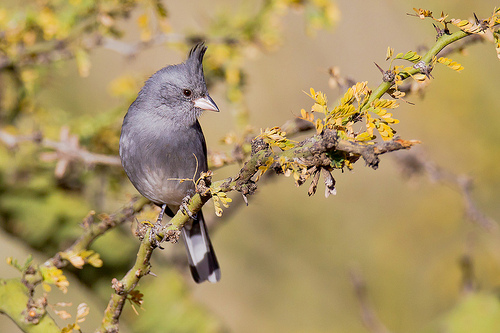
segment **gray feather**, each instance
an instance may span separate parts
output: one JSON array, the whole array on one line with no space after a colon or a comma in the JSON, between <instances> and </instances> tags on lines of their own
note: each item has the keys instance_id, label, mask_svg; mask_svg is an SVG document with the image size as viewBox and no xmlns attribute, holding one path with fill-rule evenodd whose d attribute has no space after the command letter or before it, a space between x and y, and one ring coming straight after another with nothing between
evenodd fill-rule
<instances>
[{"instance_id":1,"label":"gray feather","mask_svg":"<svg viewBox=\"0 0 500 333\"><path fill-rule=\"evenodd\" d=\"M198 44L190 52L188 58L184 63L163 68L149 78L128 110L123 122L120 140L120 155L123 167L131 182L141 194L158 205L166 204L171 207L178 207L185 196L194 192L195 188L194 183L199 177L201 172L207 171L207 153L205 139L200 125L197 119L203 110L196 106L218 111L217 107L208 93L204 78L202 62L206 47L202 44ZM195 232L183 231L193 251L188 253L190 263L200 263L199 269L194 265L193 276L198 283L207 280L217 283L221 273L200 212L201 222L196 219L193 223ZM206 249L205 255L211 260L200 260L200 249ZM218 271L217 278L211 273ZM194 104L198 100L204 101L202 103Z\"/></svg>"}]
</instances>

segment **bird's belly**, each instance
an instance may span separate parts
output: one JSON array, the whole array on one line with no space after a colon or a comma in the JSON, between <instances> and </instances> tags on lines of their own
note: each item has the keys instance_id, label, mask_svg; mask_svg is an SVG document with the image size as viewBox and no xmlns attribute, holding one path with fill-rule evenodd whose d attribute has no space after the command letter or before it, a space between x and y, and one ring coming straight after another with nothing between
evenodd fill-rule
<instances>
[{"instance_id":1,"label":"bird's belly","mask_svg":"<svg viewBox=\"0 0 500 333\"><path fill-rule=\"evenodd\" d=\"M143 173L141 182L134 184L140 193L152 201L159 204L166 203L170 205L180 205L185 196L192 193L195 189L193 177L194 175L189 178L184 178L170 177L160 170L149 170Z\"/></svg>"}]
</instances>

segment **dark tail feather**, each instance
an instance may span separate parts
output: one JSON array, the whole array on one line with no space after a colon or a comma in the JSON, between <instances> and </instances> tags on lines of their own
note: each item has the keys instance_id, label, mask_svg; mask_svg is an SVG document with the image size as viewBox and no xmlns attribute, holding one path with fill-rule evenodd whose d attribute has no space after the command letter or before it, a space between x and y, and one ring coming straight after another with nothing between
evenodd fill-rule
<instances>
[{"instance_id":1,"label":"dark tail feather","mask_svg":"<svg viewBox=\"0 0 500 333\"><path fill-rule=\"evenodd\" d=\"M184 241L187 250L188 260L193 278L198 284L204 281L208 281L214 283L219 281L221 276L219 265L209 237L203 216L201 211L198 211L196 219L193 220L192 224L186 224L182 230Z\"/></svg>"}]
</instances>

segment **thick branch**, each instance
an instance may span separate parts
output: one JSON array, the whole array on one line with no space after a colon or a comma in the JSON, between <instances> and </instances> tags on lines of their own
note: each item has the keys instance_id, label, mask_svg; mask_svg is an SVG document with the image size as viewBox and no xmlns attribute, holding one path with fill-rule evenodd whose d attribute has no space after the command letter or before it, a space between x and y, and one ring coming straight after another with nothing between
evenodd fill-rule
<instances>
[{"instance_id":1,"label":"thick branch","mask_svg":"<svg viewBox=\"0 0 500 333\"><path fill-rule=\"evenodd\" d=\"M361 144L343 140L338 140L334 130L325 129L321 134L317 134L304 140L291 149L283 151L275 152L262 142L262 139L256 139L252 141L253 152L249 159L240 170L237 176L218 181L209 186L213 189L218 189L222 192L238 191L245 195L252 194L256 191L255 176L260 169L284 157L288 161L295 162L307 168L330 168L331 158L327 155L335 150L363 157L369 167L377 169L379 161L379 155L403 149L408 149L417 142L398 139L377 143L373 145ZM179 231L191 218L180 209L164 230L159 230L158 239L176 242L178 236L175 232ZM193 196L188 206L189 210L194 213L198 212L211 197L208 185L203 181L202 186L198 186L198 193Z\"/></svg>"},{"instance_id":2,"label":"thick branch","mask_svg":"<svg viewBox=\"0 0 500 333\"><path fill-rule=\"evenodd\" d=\"M150 259L155 247L152 243L152 235L153 229L149 229L143 237L137 254L137 258L134 265L120 281L113 279L112 286L115 292L111 297L105 312L103 320L100 328L96 330L96 333L114 333L119 331L119 318L126 302L130 294L135 288L142 277L150 273Z\"/></svg>"}]
</instances>

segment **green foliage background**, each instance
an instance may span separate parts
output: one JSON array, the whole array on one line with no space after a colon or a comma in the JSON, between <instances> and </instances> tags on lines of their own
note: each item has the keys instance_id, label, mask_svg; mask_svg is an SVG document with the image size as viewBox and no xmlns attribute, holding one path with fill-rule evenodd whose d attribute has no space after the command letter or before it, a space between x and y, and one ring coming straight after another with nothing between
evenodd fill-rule
<instances>
[{"instance_id":1,"label":"green foliage background","mask_svg":"<svg viewBox=\"0 0 500 333\"><path fill-rule=\"evenodd\" d=\"M247 208L235 202L216 223L220 225L212 237L222 268L221 284L193 284L183 263L181 273L171 266L182 255L182 246L169 246L156 256L152 270L159 276L143 278L138 289L146 296L138 316L128 307L121 320L124 332L213 332L217 331L252 332L365 332L348 273L353 267L361 272L367 284L370 303L391 332L499 332L500 309L496 293L500 280L500 240L498 232L487 232L465 219L462 199L455 189L420 177L405 179L393 155L383 157L378 171L358 166L354 172L336 173L338 195L327 199L319 195L309 198L306 188L296 188L292 180L278 176L261 185ZM261 48L223 57L230 50L210 44L207 55L213 57L207 71L212 79L211 94L222 112L204 115L201 120L210 150L228 150L220 141L229 131L240 132L247 122L257 129L280 125L310 107L309 87L326 92L332 102L340 93L328 87L328 66L339 66L343 73L374 88L382 80L372 61L383 64L388 45L401 53L434 43L436 33L430 23L407 15L415 6L465 19L476 13L480 18L491 15L495 2L465 3L461 1L337 1L341 16L334 30L313 30L315 11L285 11L277 17L257 17L242 34L233 36L250 44L255 35L262 37ZM500 112L498 99L500 66L492 45L480 44L468 48L467 55L449 56L466 67L460 74L439 65L432 74L435 78L423 97L409 97L415 106L404 104L393 112L400 122L395 128L403 138L423 141L415 150L449 171L474 177L473 195L484 213L499 221L500 155ZM21 260L36 250L40 261L68 245L79 233L78 224L91 209L108 214L122 207L135 192L119 167L86 167L74 162L61 180L54 177L55 161L40 161L40 148L25 142L14 152L0 146L0 249L2 257L13 256ZM86 69L86 60L62 62L41 70L42 81L32 80L30 105L23 105L24 114L13 124L2 114L2 127L25 134L40 129L46 137L56 140L63 125L80 138L80 144L97 153L117 154L120 123L134 94L146 78L164 65L183 61L186 48L174 43L169 49L162 44L147 48L130 58L107 48L97 48L88 55L92 67ZM69 295L50 294L49 302L72 299L74 307L83 300L91 305L91 314L84 326L88 332L96 327L111 292L110 279L122 276L134 259L138 244L128 226L103 236L93 246L105 263L102 268L73 269ZM171 30L184 36L206 34L219 39L238 18L261 8L260 1L165 2ZM124 31L123 40L133 43L149 32L137 23L152 4L145 2L126 19L119 20L118 27ZM460 260L465 253L473 259L476 293L463 294ZM215 170L215 180L236 173L237 165ZM16 332L7 318L1 316L0 331ZM16 92L3 88L2 104L11 102ZM2 277L17 276L13 268L1 263ZM13 79L8 72L1 72L3 85ZM223 73L217 70L217 59L224 59ZM6 8L16 8L16 2L6 2ZM80 77L78 69L89 72L87 77ZM207 216L212 207L210 202L204 209ZM241 80L247 85L240 96Z\"/></svg>"}]
</instances>

